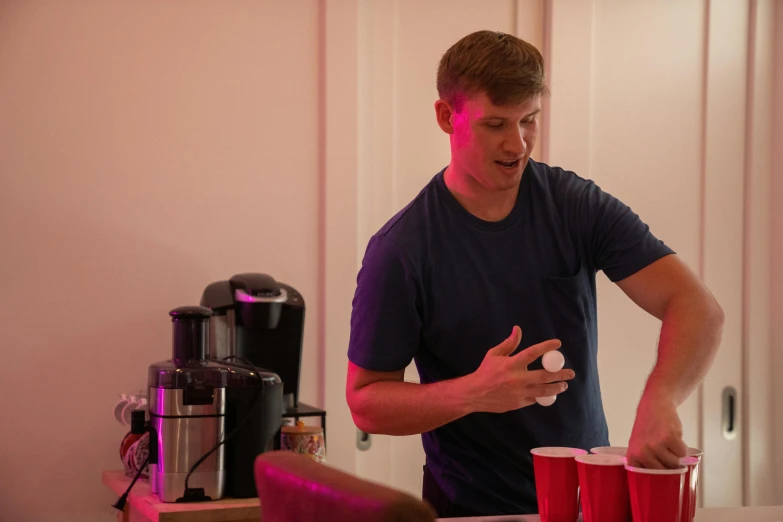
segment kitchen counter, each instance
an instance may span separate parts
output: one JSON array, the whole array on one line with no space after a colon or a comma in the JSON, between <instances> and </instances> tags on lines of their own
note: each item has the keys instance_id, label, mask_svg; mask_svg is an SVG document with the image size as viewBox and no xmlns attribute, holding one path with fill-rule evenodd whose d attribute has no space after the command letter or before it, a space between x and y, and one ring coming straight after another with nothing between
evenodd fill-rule
<instances>
[{"instance_id":1,"label":"kitchen counter","mask_svg":"<svg viewBox=\"0 0 783 522\"><path fill-rule=\"evenodd\" d=\"M768 506L764 507L718 508L697 509L696 516L693 522L783 522L783 506ZM436 519L440 521L479 522L540 522L539 515L513 515L511 516L477 517L457 518L448 518Z\"/></svg>"}]
</instances>

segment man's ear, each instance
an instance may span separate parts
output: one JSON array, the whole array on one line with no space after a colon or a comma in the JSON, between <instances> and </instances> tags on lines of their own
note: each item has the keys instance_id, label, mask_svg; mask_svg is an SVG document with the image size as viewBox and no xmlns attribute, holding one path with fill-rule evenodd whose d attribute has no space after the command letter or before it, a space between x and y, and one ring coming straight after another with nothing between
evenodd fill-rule
<instances>
[{"instance_id":1,"label":"man's ear","mask_svg":"<svg viewBox=\"0 0 783 522\"><path fill-rule=\"evenodd\" d=\"M436 114L437 123L444 132L448 134L454 134L453 119L454 111L450 104L444 100L440 99L435 102L434 106Z\"/></svg>"}]
</instances>

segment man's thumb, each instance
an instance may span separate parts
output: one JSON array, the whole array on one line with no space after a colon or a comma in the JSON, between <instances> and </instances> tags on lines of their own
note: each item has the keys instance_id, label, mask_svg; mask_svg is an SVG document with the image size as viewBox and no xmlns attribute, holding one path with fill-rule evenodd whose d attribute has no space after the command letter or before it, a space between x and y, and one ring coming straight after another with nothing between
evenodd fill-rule
<instances>
[{"instance_id":1,"label":"man's thumb","mask_svg":"<svg viewBox=\"0 0 783 522\"><path fill-rule=\"evenodd\" d=\"M487 355L500 356L509 356L518 346L522 337L522 333L520 327L515 325L512 330L511 335L502 342L489 350Z\"/></svg>"}]
</instances>

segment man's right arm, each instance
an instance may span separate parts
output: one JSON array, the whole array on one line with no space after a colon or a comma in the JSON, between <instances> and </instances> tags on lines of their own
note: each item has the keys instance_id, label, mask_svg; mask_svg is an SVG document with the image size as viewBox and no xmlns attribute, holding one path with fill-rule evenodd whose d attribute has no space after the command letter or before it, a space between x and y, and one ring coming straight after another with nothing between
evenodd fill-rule
<instances>
[{"instance_id":1,"label":"man's right arm","mask_svg":"<svg viewBox=\"0 0 783 522\"><path fill-rule=\"evenodd\" d=\"M347 399L356 426L363 431L370 433L380 433L390 435L411 435L429 431L471 413L470 401L466 395L466 377L429 384L420 384L403 381L404 369L394 372L378 372L364 369L349 361L347 384Z\"/></svg>"},{"instance_id":2,"label":"man's right arm","mask_svg":"<svg viewBox=\"0 0 783 522\"><path fill-rule=\"evenodd\" d=\"M571 369L552 373L541 370L529 371L526 366L545 353L560 347L559 340L552 340L534 345L513 356L509 356L517 347L521 339L521 330L515 326L510 337L488 351L478 370L466 376L430 384L404 383L404 369L392 372L382 372L367 370L349 362L346 390L347 401L356 426L364 432L392 435L409 435L427 432L474 412L504 412L533 404L536 397L556 395L568 388L563 381L573 379L574 373Z\"/></svg>"}]
</instances>

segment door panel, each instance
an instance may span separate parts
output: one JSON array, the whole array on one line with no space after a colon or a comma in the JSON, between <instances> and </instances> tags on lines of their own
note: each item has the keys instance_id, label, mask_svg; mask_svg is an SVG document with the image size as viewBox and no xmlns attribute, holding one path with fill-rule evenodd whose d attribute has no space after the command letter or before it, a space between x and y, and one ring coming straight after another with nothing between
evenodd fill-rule
<instances>
[{"instance_id":1,"label":"door panel","mask_svg":"<svg viewBox=\"0 0 783 522\"><path fill-rule=\"evenodd\" d=\"M489 29L513 33L518 25L523 30L530 30L530 21L517 11L517 3L532 6L532 1L430 0L365 0L359 3L360 112L359 237L357 256L360 263L369 238L390 218L413 198L449 160L449 140L436 124L434 109L437 93L435 81L438 62L444 51L461 37L476 30ZM371 448L356 453L357 475L388 484L420 496L424 458L420 436L396 437L373 435ZM406 380L419 381L414 365L406 370ZM542 3L537 1L537 9L530 11L540 20L542 13Z\"/></svg>"},{"instance_id":2,"label":"door panel","mask_svg":"<svg viewBox=\"0 0 783 522\"><path fill-rule=\"evenodd\" d=\"M646 3L565 1L554 3L552 14L550 149L549 163L577 171L629 205L694 271L700 270L701 200L702 72L704 25L704 2ZM635 417L635 411L647 377L655 362L660 322L634 305L617 286L601 274L598 281L599 359L602 392L612 444L627 445ZM698 393L693 395L679 409L687 443L699 445Z\"/></svg>"},{"instance_id":3,"label":"door panel","mask_svg":"<svg viewBox=\"0 0 783 522\"><path fill-rule=\"evenodd\" d=\"M703 444L705 452L704 465L704 504L710 506L740 506L743 502L743 479L742 450L744 434L740 427L743 413L742 382L743 263L746 91L748 7L747 2L710 2L707 65L705 132L705 179L704 208L706 224L704 239L704 279L722 306L726 316L721 346L712 368L703 384ZM734 433L729 439L724 435L724 391L730 388L736 389Z\"/></svg>"}]
</instances>

